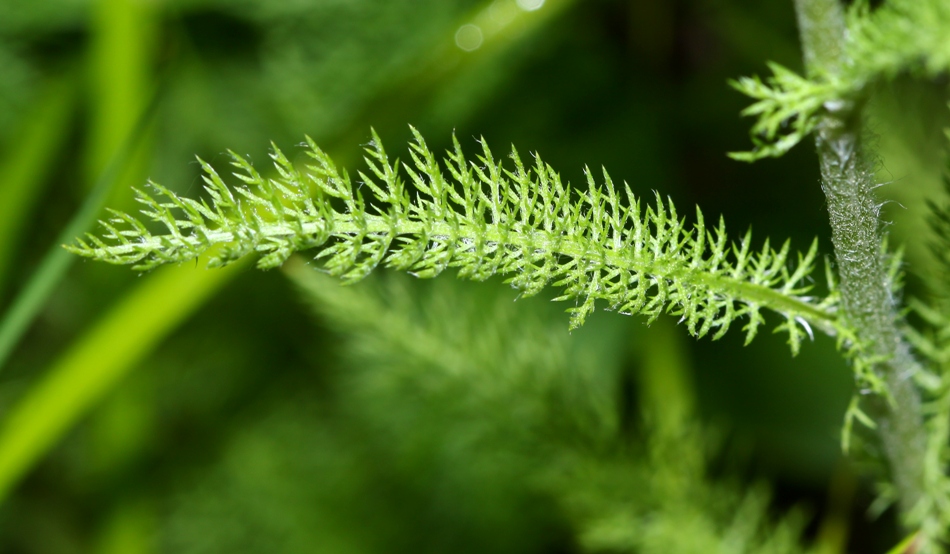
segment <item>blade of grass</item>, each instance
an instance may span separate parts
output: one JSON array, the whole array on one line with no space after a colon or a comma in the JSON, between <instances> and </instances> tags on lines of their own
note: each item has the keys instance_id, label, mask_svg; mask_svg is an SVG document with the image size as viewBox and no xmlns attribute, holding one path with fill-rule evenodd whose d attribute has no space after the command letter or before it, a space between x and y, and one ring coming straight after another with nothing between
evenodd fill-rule
<instances>
[{"instance_id":1,"label":"blade of grass","mask_svg":"<svg viewBox=\"0 0 950 554\"><path fill-rule=\"evenodd\" d=\"M91 8L91 39L88 53L90 93L90 116L86 157L87 180L90 184L106 167L114 153L121 148L125 139L137 125L137 120L148 104L154 78L153 71L157 25L156 21L157 3L138 0L95 0ZM147 148L133 153L125 171L119 177L121 184L113 189L109 204L116 208L132 200L130 185L138 185L144 178L144 170L149 160Z\"/></svg>"},{"instance_id":2,"label":"blade of grass","mask_svg":"<svg viewBox=\"0 0 950 554\"><path fill-rule=\"evenodd\" d=\"M78 81L76 72L70 71L52 80L34 108L24 116L25 122L0 163L0 298L9 280L9 269L25 223L31 213L54 164L52 162L63 147L68 134L69 121L76 104Z\"/></svg>"},{"instance_id":3,"label":"blade of grass","mask_svg":"<svg viewBox=\"0 0 950 554\"><path fill-rule=\"evenodd\" d=\"M105 202L119 175L144 135L158 103L159 93L156 93L149 107L144 111L122 147L115 155L80 208L56 239L23 289L0 321L0 371L18 341L76 257L59 246L71 242L90 227Z\"/></svg>"},{"instance_id":4,"label":"blade of grass","mask_svg":"<svg viewBox=\"0 0 950 554\"><path fill-rule=\"evenodd\" d=\"M11 410L0 426L0 502L4 499L11 489L38 460L93 406L154 347L244 265L239 264L232 268L199 271L191 266L169 266L153 273L121 300L45 372L42 377Z\"/></svg>"}]
</instances>

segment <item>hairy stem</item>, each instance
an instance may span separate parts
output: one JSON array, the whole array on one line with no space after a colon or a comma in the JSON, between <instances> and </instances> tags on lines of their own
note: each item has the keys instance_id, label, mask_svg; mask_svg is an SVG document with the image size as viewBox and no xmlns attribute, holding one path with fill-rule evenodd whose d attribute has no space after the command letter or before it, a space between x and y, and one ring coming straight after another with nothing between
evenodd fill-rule
<instances>
[{"instance_id":1,"label":"hairy stem","mask_svg":"<svg viewBox=\"0 0 950 554\"><path fill-rule=\"evenodd\" d=\"M802 44L803 56L807 72L810 76L825 71L834 72L844 59L843 40L845 27L843 10L838 0L795 0L796 15Z\"/></svg>"},{"instance_id":2,"label":"hairy stem","mask_svg":"<svg viewBox=\"0 0 950 554\"><path fill-rule=\"evenodd\" d=\"M823 190L827 199L835 253L840 275L842 303L845 313L871 357L882 360L874 365L874 370L887 385L891 398L877 397L872 401L880 439L896 490L899 509L905 519L923 495L923 464L926 439L919 394L911 378L919 368L899 329L900 316L888 270L886 254L881 248L882 238L879 205L873 194L874 176L870 159L862 144L860 118L853 107L834 110L829 107L829 113L820 124L816 134L816 143L820 164ZM807 70L810 75L835 74L846 61L843 51L845 32L843 10L838 0L795 0Z\"/></svg>"}]
</instances>

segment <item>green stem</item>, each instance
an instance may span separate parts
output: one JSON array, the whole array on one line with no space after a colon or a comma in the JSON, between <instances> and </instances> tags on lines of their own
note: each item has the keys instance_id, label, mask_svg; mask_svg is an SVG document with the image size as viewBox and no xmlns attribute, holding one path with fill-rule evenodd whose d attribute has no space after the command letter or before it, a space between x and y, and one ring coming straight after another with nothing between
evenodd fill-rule
<instances>
[{"instance_id":1,"label":"green stem","mask_svg":"<svg viewBox=\"0 0 950 554\"><path fill-rule=\"evenodd\" d=\"M843 8L838 0L794 0L806 71L810 76L823 72L835 72L844 58L843 43L845 24Z\"/></svg>"},{"instance_id":2,"label":"green stem","mask_svg":"<svg viewBox=\"0 0 950 554\"><path fill-rule=\"evenodd\" d=\"M885 361L874 364L874 371L886 384L891 398L876 397L872 402L879 436L896 490L899 509L905 519L923 495L923 464L926 439L919 394L911 378L920 369L899 329L900 316L888 270L887 255L883 250L879 205L873 194L875 183L870 157L862 144L860 115L854 108L828 112L815 135L820 164L823 190L827 198L834 248L840 276L842 302L845 314L867 351L864 355ZM843 48L845 30L843 9L837 0L795 0L807 70L810 75L835 74L847 62Z\"/></svg>"}]
</instances>

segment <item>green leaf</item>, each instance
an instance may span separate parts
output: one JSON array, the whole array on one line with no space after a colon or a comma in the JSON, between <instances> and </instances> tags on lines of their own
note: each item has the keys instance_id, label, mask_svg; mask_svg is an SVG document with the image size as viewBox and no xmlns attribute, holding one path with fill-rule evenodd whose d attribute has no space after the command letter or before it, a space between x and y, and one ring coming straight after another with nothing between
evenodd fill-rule
<instances>
[{"instance_id":1,"label":"green leaf","mask_svg":"<svg viewBox=\"0 0 950 554\"><path fill-rule=\"evenodd\" d=\"M698 208L695 223L689 226L670 200L656 194L652 206L634 196L626 183L621 190L604 170L601 185L587 169L587 190L571 190L553 168L536 156L529 167L513 149L509 166L497 161L484 141L477 161L468 161L457 140L441 165L416 130L408 164L391 163L376 133L367 149L366 166L357 184L308 138L310 164L298 169L276 147L271 155L279 176L265 180L247 161L231 152L235 175L243 184L230 189L213 167L201 161L210 203L183 198L152 182L154 196L138 190L143 215L166 231L156 235L129 213L114 212L101 237L90 234L67 248L76 254L145 271L166 263L180 263L194 259L215 246L223 247L209 265L220 266L256 252L260 269L279 266L294 252L313 248L324 270L348 283L359 280L381 265L429 278L455 267L461 277L482 280L499 273L526 296L552 285L562 289L558 300L573 301L571 327L581 325L600 300L611 310L645 316L651 321L663 312L677 315L692 335L721 337L735 320L744 317L747 341L753 339L763 321L760 311L764 307L782 315L793 353L812 325L834 334L837 323L833 305L806 297L817 250L817 243L790 268L788 242L776 251L767 242L755 253L748 233L739 243L729 243L723 221L708 229ZM418 191L410 194L408 182Z\"/></svg>"},{"instance_id":2,"label":"green leaf","mask_svg":"<svg viewBox=\"0 0 950 554\"><path fill-rule=\"evenodd\" d=\"M168 332L172 330L240 267L235 266L227 271L202 271L189 267L169 267L157 272L123 298L64 353L18 403L11 407L0 425L0 501L4 498L29 468L53 446L99 399L116 385Z\"/></svg>"}]
</instances>

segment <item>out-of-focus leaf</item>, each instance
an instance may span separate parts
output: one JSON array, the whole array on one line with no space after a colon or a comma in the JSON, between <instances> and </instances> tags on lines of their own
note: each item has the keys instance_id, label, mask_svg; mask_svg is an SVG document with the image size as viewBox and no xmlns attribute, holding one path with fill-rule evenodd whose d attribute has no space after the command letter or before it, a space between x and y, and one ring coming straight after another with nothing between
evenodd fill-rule
<instances>
[{"instance_id":1,"label":"out-of-focus leaf","mask_svg":"<svg viewBox=\"0 0 950 554\"><path fill-rule=\"evenodd\" d=\"M43 455L106 393L142 358L228 278L236 273L237 268L214 271L197 270L190 266L174 266L157 271L120 301L61 357L8 413L0 425L0 499L4 498L29 468Z\"/></svg>"},{"instance_id":2,"label":"out-of-focus leaf","mask_svg":"<svg viewBox=\"0 0 950 554\"><path fill-rule=\"evenodd\" d=\"M2 298L6 283L9 278L9 268L24 227L43 191L44 180L55 166L54 160L56 155L62 148L68 135L69 121L74 109L77 89L76 74L71 72L52 80L40 100L24 119L24 123L0 161L0 298Z\"/></svg>"}]
</instances>

